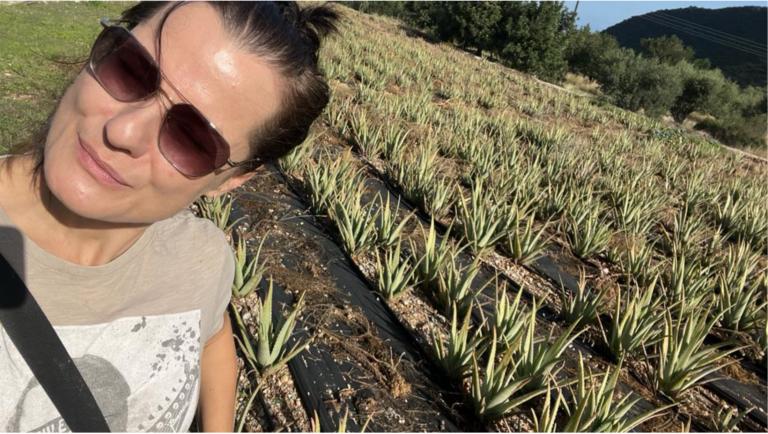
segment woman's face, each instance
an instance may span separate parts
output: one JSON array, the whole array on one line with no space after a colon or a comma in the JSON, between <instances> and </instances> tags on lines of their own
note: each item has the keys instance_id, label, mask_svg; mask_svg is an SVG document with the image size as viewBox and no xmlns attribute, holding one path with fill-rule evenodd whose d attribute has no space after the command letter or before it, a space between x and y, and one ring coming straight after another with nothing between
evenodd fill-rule
<instances>
[{"instance_id":1,"label":"woman's face","mask_svg":"<svg viewBox=\"0 0 768 434\"><path fill-rule=\"evenodd\" d=\"M63 97L54 116L45 147L44 173L48 188L68 209L85 218L115 223L151 223L173 216L203 194L218 196L236 187L254 174L232 177L236 169L227 165L203 178L191 179L179 172L164 158L158 147L158 131L166 112L161 95L141 102L123 103L110 96L84 68ZM255 56L240 50L223 31L218 14L208 5L202 2L185 4L172 11L163 28L160 68L179 92L216 126L230 145L230 160L237 162L248 159L247 137L250 131L277 111L279 104L279 76ZM80 160L81 142L87 144L100 159L114 169L127 185L110 185L92 174ZM157 62L156 30L163 11L131 31ZM163 78L161 86L177 104L184 101Z\"/></svg>"}]
</instances>

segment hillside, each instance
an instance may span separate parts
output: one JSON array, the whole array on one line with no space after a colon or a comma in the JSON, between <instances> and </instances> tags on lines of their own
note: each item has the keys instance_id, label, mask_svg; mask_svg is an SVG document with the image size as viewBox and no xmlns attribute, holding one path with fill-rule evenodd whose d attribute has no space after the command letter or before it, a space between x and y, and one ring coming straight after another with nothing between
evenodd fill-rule
<instances>
[{"instance_id":1,"label":"hillside","mask_svg":"<svg viewBox=\"0 0 768 434\"><path fill-rule=\"evenodd\" d=\"M677 35L685 44L693 47L697 57L710 59L712 66L722 69L724 75L743 85L766 86L766 39L767 7L746 6L717 9L706 9L695 7L657 11L647 14L633 17L606 29L605 32L617 38L621 45L639 51L641 38L652 38L668 35Z\"/></svg>"},{"instance_id":2,"label":"hillside","mask_svg":"<svg viewBox=\"0 0 768 434\"><path fill-rule=\"evenodd\" d=\"M767 164L734 153L701 136L667 128L661 121L576 94L444 43L434 43L400 21L344 9L340 32L324 40L317 59L330 89L330 101L301 144L230 193L190 205L196 216L211 219L232 243L236 271L223 341L232 339L237 355L236 432L768 432L766 379L768 266ZM45 47L51 57L85 57L98 31L98 16L120 16L114 3L29 2L1 8L0 37L0 142L35 132L75 74L88 72L41 60L35 50ZM84 134L97 138L111 119L96 110L83 115ZM93 106L135 110L104 93L94 96ZM170 284L155 296L174 300L188 288ZM149 106L143 127L156 128L164 114ZM184 62L197 63L217 45L205 43ZM184 273L220 273L217 267L187 264ZM179 84L179 92L194 96L201 79ZM163 69L170 78L184 72L184 65L167 62ZM95 139L109 156L133 158ZM216 124L225 130L243 119L225 116ZM75 165L68 181L90 176ZM149 157L162 161L160 148L148 145ZM167 414L170 398L150 410ZM111 132L135 124L111 122ZM139 168L149 160L119 160ZM170 46L185 36L169 32ZM153 370L151 363L135 364L136 369ZM140 352L155 357L153 346ZM266 121L251 116L254 126Z\"/></svg>"}]
</instances>

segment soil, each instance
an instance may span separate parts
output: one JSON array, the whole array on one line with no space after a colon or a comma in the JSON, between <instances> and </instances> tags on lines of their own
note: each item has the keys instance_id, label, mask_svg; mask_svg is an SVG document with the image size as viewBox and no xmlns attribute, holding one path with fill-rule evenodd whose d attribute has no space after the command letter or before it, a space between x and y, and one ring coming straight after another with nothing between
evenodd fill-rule
<instances>
[{"instance_id":1,"label":"soil","mask_svg":"<svg viewBox=\"0 0 768 434\"><path fill-rule=\"evenodd\" d=\"M562 245L560 249L550 248L547 252L552 259L569 274L578 276L580 270L586 271L589 286L597 285L598 290L604 287L610 288L605 300L610 301L613 295L612 288L615 284L611 271L616 266L601 258L594 258L587 263L574 257ZM506 271L517 282L525 283L527 289L538 298L548 297L547 303L559 312L559 288L554 288L550 281L537 274L517 265L497 252L492 252L484 261L495 268ZM664 418L649 421L647 429L657 429L666 430L680 422L681 418L691 417L699 427L707 426L713 413L719 406L726 405L720 398L701 388L697 388L687 393L693 396L698 395L707 396L713 399L693 399L681 403L674 413L679 415L663 422ZM625 383L635 385L631 388L658 406L666 405L666 402L660 400L648 386L638 383L637 376L632 376L622 373ZM591 347L596 347L605 352L601 331L593 326L589 326L579 341ZM383 162L375 160L371 162L372 169L383 168ZM373 175L385 177L384 173L374 169ZM448 224L451 219L446 219ZM605 304L610 306L612 302ZM756 379L757 384L761 381Z\"/></svg>"},{"instance_id":2,"label":"soil","mask_svg":"<svg viewBox=\"0 0 768 434\"><path fill-rule=\"evenodd\" d=\"M244 194L237 200L252 219L246 238L254 247L269 230L262 253L270 265L267 274L294 296L305 292L303 317L312 319L315 337L312 347L323 346L329 349L328 356L341 365L353 366L357 372L349 375L345 390L329 391L329 395L338 397L338 403L347 402L352 404L349 417L360 425L370 418L371 428L384 431L419 431L440 429L440 424L435 425L435 415L445 411L450 407L426 378L420 363L400 357L379 337L376 329L365 313L355 306L351 306L338 296L339 285L328 272L328 261L339 259L330 257L322 242L296 227L304 223L295 218L303 213L280 202L291 195L285 186L268 176L261 176L244 186ZM287 398L282 408L297 409L297 402ZM288 420L286 426L309 426ZM284 266L287 257L292 267ZM260 200L257 196L271 196Z\"/></svg>"}]
</instances>

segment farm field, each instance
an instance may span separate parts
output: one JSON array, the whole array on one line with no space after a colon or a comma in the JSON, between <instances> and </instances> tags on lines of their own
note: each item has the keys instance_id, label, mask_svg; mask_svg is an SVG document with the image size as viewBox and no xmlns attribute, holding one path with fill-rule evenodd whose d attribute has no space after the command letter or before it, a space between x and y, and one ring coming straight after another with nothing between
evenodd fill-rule
<instances>
[{"instance_id":1,"label":"farm field","mask_svg":"<svg viewBox=\"0 0 768 434\"><path fill-rule=\"evenodd\" d=\"M765 252L768 227L766 164L732 152L714 142L669 130L654 120L582 98L447 46L431 43L393 20L365 15L339 6L347 15L341 36L330 38L319 56L332 89L332 102L305 143L236 192L229 204L195 204L194 211L217 222L233 241L233 251L243 242L256 287L234 289L231 312L239 353L240 374L237 429L244 431L361 431L628 431L767 431L766 378L768 259ZM36 121L31 113L49 105L71 70L21 90L22 79L1 86L3 146ZM294 327L284 348L302 350L289 360L262 360L255 350L264 335L265 299ZM4 59L19 65L28 53L18 48L0 51ZM0 20L17 16L27 5L0 8ZM89 33L80 28L78 48L87 52ZM33 8L85 7L35 4Z\"/></svg>"}]
</instances>

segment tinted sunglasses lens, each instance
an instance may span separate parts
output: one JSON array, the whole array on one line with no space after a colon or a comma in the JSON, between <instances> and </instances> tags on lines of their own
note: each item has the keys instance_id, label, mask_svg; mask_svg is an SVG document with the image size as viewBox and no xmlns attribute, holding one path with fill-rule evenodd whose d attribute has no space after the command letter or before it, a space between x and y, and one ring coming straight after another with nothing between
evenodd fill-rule
<instances>
[{"instance_id":1,"label":"tinted sunglasses lens","mask_svg":"<svg viewBox=\"0 0 768 434\"><path fill-rule=\"evenodd\" d=\"M207 175L223 165L229 157L228 152L228 146L221 136L194 108L186 104L173 105L166 117L160 132L160 148L167 159L180 171L189 176L197 177Z\"/></svg>"},{"instance_id":2,"label":"tinted sunglasses lens","mask_svg":"<svg viewBox=\"0 0 768 434\"><path fill-rule=\"evenodd\" d=\"M159 74L151 59L135 38L125 29L113 26L105 29L94 44L91 55L91 68L107 91L115 98L124 102L140 100L153 93L158 87Z\"/></svg>"}]
</instances>

